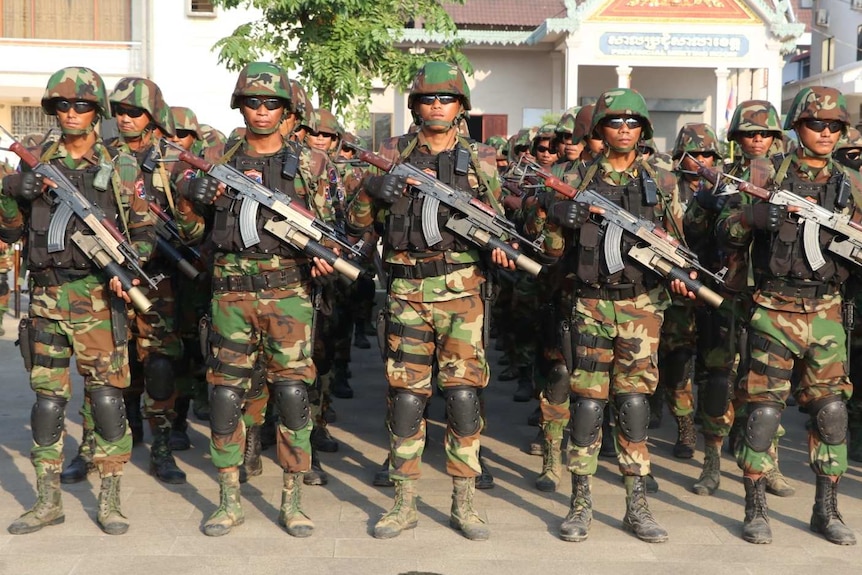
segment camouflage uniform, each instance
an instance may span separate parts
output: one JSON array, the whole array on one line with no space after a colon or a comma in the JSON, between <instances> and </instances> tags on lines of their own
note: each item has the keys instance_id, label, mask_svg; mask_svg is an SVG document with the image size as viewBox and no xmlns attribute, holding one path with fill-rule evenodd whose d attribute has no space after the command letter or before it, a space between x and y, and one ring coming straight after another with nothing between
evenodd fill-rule
<instances>
[{"instance_id":1,"label":"camouflage uniform","mask_svg":"<svg viewBox=\"0 0 862 575\"><path fill-rule=\"evenodd\" d=\"M448 422L444 442L447 459L446 470L453 477L454 491L450 524L471 539L486 539L490 533L471 504L476 476L480 474L479 441L481 426L479 391L487 385L489 374L483 339L484 306L480 291L485 280L478 249L443 230L444 240L432 248L425 245L418 219L423 203L422 196L402 195L387 207L372 202L368 192L371 178L389 178L395 176L367 176L359 193L350 206L348 217L349 233L359 238L372 227L380 210L384 219L384 258L389 277L385 344L384 348L386 376L389 387L390 475L396 486L395 506L375 525L375 538L393 537L417 524L415 485L420 476L420 464L425 445L424 406L433 393L433 367L436 362L437 383L446 397ZM416 134L393 138L381 144L380 155L394 162L407 162L435 172L440 180L467 191L484 201L497 205L501 194L494 149L455 135L454 149L434 154L427 145L425 132L457 130L458 121L428 120L426 125L416 111L415 97L425 94L457 95L462 105L459 115L470 108L469 90L461 72L456 66L436 62L426 64L416 76L407 102L421 128ZM454 173L456 150L466 150L470 159L464 176Z\"/></svg>"},{"instance_id":2,"label":"camouflage uniform","mask_svg":"<svg viewBox=\"0 0 862 575\"><path fill-rule=\"evenodd\" d=\"M29 379L37 398L32 414L33 444L30 458L36 470L39 497L35 506L10 526L11 533L28 533L64 521L59 485L64 435L65 406L71 396L70 359L74 352L78 371L91 398L94 424L94 462L102 478L97 519L104 532L117 535L128 530L128 521L120 510L119 480L131 450L131 437L121 399L123 389L129 386L128 358L123 326L115 326L112 335L112 322L125 321L125 306L110 293L106 275L84 256L70 237L71 232L88 228L75 216L66 231L65 250L48 255L44 234L52 217L52 200L46 193L26 203L27 221L14 198L25 177L16 175L4 178L0 212L0 239L9 243L17 240L29 228L30 309L22 344L29 345L33 363ZM152 221L145 199L142 176L133 157L106 147L93 133L100 113L105 119L111 116L102 79L89 68L63 68L50 77L42 102L43 111L54 116L58 100L93 102L96 106L93 123L85 129L64 129L63 139L37 150L43 162L49 162L64 172L90 201L97 203L124 232L143 259L149 257L153 243ZM94 138L93 147L78 160L66 151L66 138Z\"/></svg>"},{"instance_id":3,"label":"camouflage uniform","mask_svg":"<svg viewBox=\"0 0 862 575\"><path fill-rule=\"evenodd\" d=\"M15 250L13 245L0 242L0 336L5 335L5 330L2 325L3 319L9 308L10 295L12 291L9 284L8 277L9 272L14 269ZM4 161L0 166L0 178L15 172L9 164ZM12 281L17 282L18 278L13 278Z\"/></svg>"},{"instance_id":4,"label":"camouflage uniform","mask_svg":"<svg viewBox=\"0 0 862 575\"><path fill-rule=\"evenodd\" d=\"M796 363L803 372L796 395L799 405L811 415L809 430L809 463L817 478L817 493L810 527L838 545L855 543L855 535L845 526L837 509L837 484L847 467L847 412L845 402L853 391L846 372L847 339L842 320L842 286L855 270L825 249L832 236L821 231L821 251L827 263L815 271L802 251L802 226L784 210L757 202L731 207L718 220L718 234L728 244L745 249L750 244L755 284L749 334L747 375L740 385L740 399L747 403L748 420L744 441L737 446L737 461L744 474L747 504L742 538L753 543L771 542L765 499L765 474L774 464L768 454L790 387L790 378ZM773 156L764 187L784 189L811 199L840 213L851 214L859 220L853 198L862 190L859 176L807 149L800 137L800 146L794 154ZM798 93L786 118L785 129L800 129L806 120L836 121L845 129L849 119L843 95L835 89L822 87L805 88ZM804 161L808 158L825 160L823 168L814 168Z\"/></svg>"}]
</instances>

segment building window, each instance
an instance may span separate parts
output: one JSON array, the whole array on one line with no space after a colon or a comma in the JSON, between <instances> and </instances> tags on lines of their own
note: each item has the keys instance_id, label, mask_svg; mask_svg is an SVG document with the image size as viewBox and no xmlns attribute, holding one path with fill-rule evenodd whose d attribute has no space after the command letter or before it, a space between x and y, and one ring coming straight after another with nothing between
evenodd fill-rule
<instances>
[{"instance_id":1,"label":"building window","mask_svg":"<svg viewBox=\"0 0 862 575\"><path fill-rule=\"evenodd\" d=\"M24 139L27 135L36 134L42 136L57 125L55 117L46 115L40 106L13 106L11 108L11 119L12 133L19 139Z\"/></svg>"},{"instance_id":2,"label":"building window","mask_svg":"<svg viewBox=\"0 0 862 575\"><path fill-rule=\"evenodd\" d=\"M389 113L370 113L370 127L362 129L357 131L357 135L367 140L367 145L369 145L371 150L377 150L382 142L392 136L392 125L393 115Z\"/></svg>"},{"instance_id":3,"label":"building window","mask_svg":"<svg viewBox=\"0 0 862 575\"><path fill-rule=\"evenodd\" d=\"M813 7L813 0L799 0L799 6L797 6L801 9L812 9Z\"/></svg>"},{"instance_id":4,"label":"building window","mask_svg":"<svg viewBox=\"0 0 862 575\"><path fill-rule=\"evenodd\" d=\"M832 70L835 65L835 43L834 38L828 37L823 40L821 46L821 73Z\"/></svg>"},{"instance_id":5,"label":"building window","mask_svg":"<svg viewBox=\"0 0 862 575\"><path fill-rule=\"evenodd\" d=\"M187 15L195 17L215 17L215 9L214 2L203 0L188 0L187 9Z\"/></svg>"},{"instance_id":6,"label":"building window","mask_svg":"<svg viewBox=\"0 0 862 575\"><path fill-rule=\"evenodd\" d=\"M74 2L64 0L0 0L0 31L5 38L122 42L129 42L131 38L131 0L81 0Z\"/></svg>"}]
</instances>

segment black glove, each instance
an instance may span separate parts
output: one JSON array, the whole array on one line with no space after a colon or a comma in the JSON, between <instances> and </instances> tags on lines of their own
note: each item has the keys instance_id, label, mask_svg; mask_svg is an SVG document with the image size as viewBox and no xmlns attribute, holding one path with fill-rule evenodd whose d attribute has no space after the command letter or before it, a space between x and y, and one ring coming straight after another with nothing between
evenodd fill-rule
<instances>
[{"instance_id":1,"label":"black glove","mask_svg":"<svg viewBox=\"0 0 862 575\"><path fill-rule=\"evenodd\" d=\"M548 213L551 221L561 226L572 229L577 229L584 225L590 216L589 205L581 202L566 200L568 201L557 201L552 204Z\"/></svg>"},{"instance_id":2,"label":"black glove","mask_svg":"<svg viewBox=\"0 0 862 575\"><path fill-rule=\"evenodd\" d=\"M407 185L405 176L387 174L382 176L370 176L365 179L364 183L364 187L369 196L386 204L394 204L403 193Z\"/></svg>"},{"instance_id":3,"label":"black glove","mask_svg":"<svg viewBox=\"0 0 862 575\"><path fill-rule=\"evenodd\" d=\"M219 183L217 180L206 176L193 178L189 183L186 194L188 199L194 202L207 205L212 204L216 197L218 191Z\"/></svg>"},{"instance_id":4,"label":"black glove","mask_svg":"<svg viewBox=\"0 0 862 575\"><path fill-rule=\"evenodd\" d=\"M6 195L27 201L32 201L41 195L45 186L44 180L43 176L34 172L25 172L12 174L3 179L3 190Z\"/></svg>"},{"instance_id":5,"label":"black glove","mask_svg":"<svg viewBox=\"0 0 862 575\"><path fill-rule=\"evenodd\" d=\"M774 232L778 230L782 223L787 217L787 210L786 206L773 204L765 202L760 203L744 205L742 215L744 224L751 228Z\"/></svg>"},{"instance_id":6,"label":"black glove","mask_svg":"<svg viewBox=\"0 0 862 575\"><path fill-rule=\"evenodd\" d=\"M705 210L711 212L721 212L729 196L721 195L725 188L724 184L717 186L712 186L702 185L695 194L694 197L698 204Z\"/></svg>"}]
</instances>

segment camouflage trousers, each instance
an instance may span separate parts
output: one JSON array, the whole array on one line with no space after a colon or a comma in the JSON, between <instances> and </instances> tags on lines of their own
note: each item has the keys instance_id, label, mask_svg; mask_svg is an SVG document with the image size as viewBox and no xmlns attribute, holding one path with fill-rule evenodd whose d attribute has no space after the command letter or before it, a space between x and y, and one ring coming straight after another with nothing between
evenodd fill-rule
<instances>
[{"instance_id":1,"label":"camouflage trousers","mask_svg":"<svg viewBox=\"0 0 862 575\"><path fill-rule=\"evenodd\" d=\"M484 319L483 300L478 294L442 302L413 302L390 297L388 307L386 376L390 390L405 389L428 400L433 395L432 378L435 363L437 367L437 385L443 389L459 386L468 386L481 389L488 385L489 371L485 353L482 328ZM390 476L394 479L417 480L421 474L421 458L426 444L426 421L422 419L417 432L408 438L393 434L390 422ZM472 435L464 436L457 435L449 421L445 432L444 447L447 459L447 474L456 477L474 477L480 474L479 452L481 428ZM415 332L401 336L396 326L405 326L428 336L421 337Z\"/></svg>"},{"instance_id":2,"label":"camouflage trousers","mask_svg":"<svg viewBox=\"0 0 862 575\"><path fill-rule=\"evenodd\" d=\"M576 300L573 316L573 328L584 338L609 342L610 347L578 345L576 349L576 366L570 377L571 392L576 396L607 400L619 395L635 393L650 395L654 393L658 382L658 350L664 312L670 302L665 288L657 288L633 298L615 301L581 298ZM623 475L643 476L650 474L650 462L646 441L632 442L621 431L621 426L617 425L615 439L620 470ZM568 470L577 475L592 475L596 472L601 440L601 431L592 445L581 447L569 441L568 450Z\"/></svg>"},{"instance_id":3,"label":"camouflage trousers","mask_svg":"<svg viewBox=\"0 0 862 575\"><path fill-rule=\"evenodd\" d=\"M519 368L532 367L535 362L540 325L539 308L540 308L542 283L535 278L524 272L517 272L517 280L513 287L510 312L510 319L512 327L512 365Z\"/></svg>"},{"instance_id":4,"label":"camouflage trousers","mask_svg":"<svg viewBox=\"0 0 862 575\"><path fill-rule=\"evenodd\" d=\"M0 322L9 308L10 294L15 281L17 283L17 278L12 277L10 282L8 277L9 272L13 271L15 252L13 246L9 245L6 250L0 251Z\"/></svg>"},{"instance_id":5,"label":"camouflage trousers","mask_svg":"<svg viewBox=\"0 0 862 575\"><path fill-rule=\"evenodd\" d=\"M796 362L800 362L801 380L796 393L798 404L803 408L819 398L836 395L847 401L852 395L852 387L847 374L847 342L842 320L841 297L836 297L821 306L818 312L777 311L756 305L750 323L749 347L751 364L739 387L739 398L749 409L758 402L775 402L783 406L790 392L790 379ZM808 435L810 468L818 475L842 475L847 469L847 442L837 445L829 445L821 440L816 430L809 426ZM746 475L757 475L770 471L775 464L767 453L755 451L741 441L736 453L738 465ZM764 338L768 345L754 345L753 336ZM768 366L766 370L758 368L758 364ZM790 352L790 357L785 357L784 348Z\"/></svg>"},{"instance_id":6,"label":"camouflage trousers","mask_svg":"<svg viewBox=\"0 0 862 575\"><path fill-rule=\"evenodd\" d=\"M309 388L315 384L316 373L313 361L311 340L313 311L308 285L297 284L293 287L256 292L218 292L213 296L211 312L211 330L231 344L213 345L211 365L207 372L207 380L210 386L227 385L242 389L247 395L251 387L251 373L259 354L264 354L267 379L273 382L283 381L302 382ZM309 471L311 462L310 436L314 421L309 418L307 426L294 431L279 423L277 435L277 459L282 468L293 473ZM232 434L222 435L212 433L210 447L213 464L220 469L237 466L242 462L245 445L246 425L242 420Z\"/></svg>"},{"instance_id":7,"label":"camouflage trousers","mask_svg":"<svg viewBox=\"0 0 862 575\"><path fill-rule=\"evenodd\" d=\"M177 374L176 385L178 397L198 397L208 391L205 376L206 369L201 351L199 325L200 319L206 315L210 307L211 291L207 280L200 279L192 280L181 274L177 274L176 313L176 328L182 340L182 347L183 355Z\"/></svg>"},{"instance_id":8,"label":"camouflage trousers","mask_svg":"<svg viewBox=\"0 0 862 575\"><path fill-rule=\"evenodd\" d=\"M659 347L659 384L656 392L665 395L673 416L680 417L691 414L694 410L692 371L690 361L693 357L692 351L696 348L697 335L694 303L674 300L670 307L665 311ZM686 362L684 368L677 363Z\"/></svg>"}]
</instances>

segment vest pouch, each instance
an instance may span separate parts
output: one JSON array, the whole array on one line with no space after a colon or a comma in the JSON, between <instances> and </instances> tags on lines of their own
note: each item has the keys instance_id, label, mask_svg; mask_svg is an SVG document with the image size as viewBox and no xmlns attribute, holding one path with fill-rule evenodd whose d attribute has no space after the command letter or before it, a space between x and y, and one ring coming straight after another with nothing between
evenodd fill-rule
<instances>
[{"instance_id":1,"label":"vest pouch","mask_svg":"<svg viewBox=\"0 0 862 575\"><path fill-rule=\"evenodd\" d=\"M778 231L774 236L772 243L772 256L769 263L771 273L776 277L785 277L789 275L791 270L794 258L794 249L799 232L799 227L796 223L789 221L784 221Z\"/></svg>"},{"instance_id":2,"label":"vest pouch","mask_svg":"<svg viewBox=\"0 0 862 575\"><path fill-rule=\"evenodd\" d=\"M216 248L220 251L232 251L235 243L240 243L241 239L238 237L239 229L238 225L231 225L231 223L236 223L231 216L230 211L227 207L216 205L215 210L213 223L212 240Z\"/></svg>"},{"instance_id":3,"label":"vest pouch","mask_svg":"<svg viewBox=\"0 0 862 575\"><path fill-rule=\"evenodd\" d=\"M598 282L599 278L599 269L601 258L599 251L601 244L602 234L599 225L591 221L587 221L580 229L578 248L579 254L577 268L576 272L579 279L583 282L589 284L594 284Z\"/></svg>"},{"instance_id":4,"label":"vest pouch","mask_svg":"<svg viewBox=\"0 0 862 575\"><path fill-rule=\"evenodd\" d=\"M386 218L385 240L391 247L394 251L406 251L410 249L410 219L408 213L412 200L408 197L402 197L392 205Z\"/></svg>"}]
</instances>

